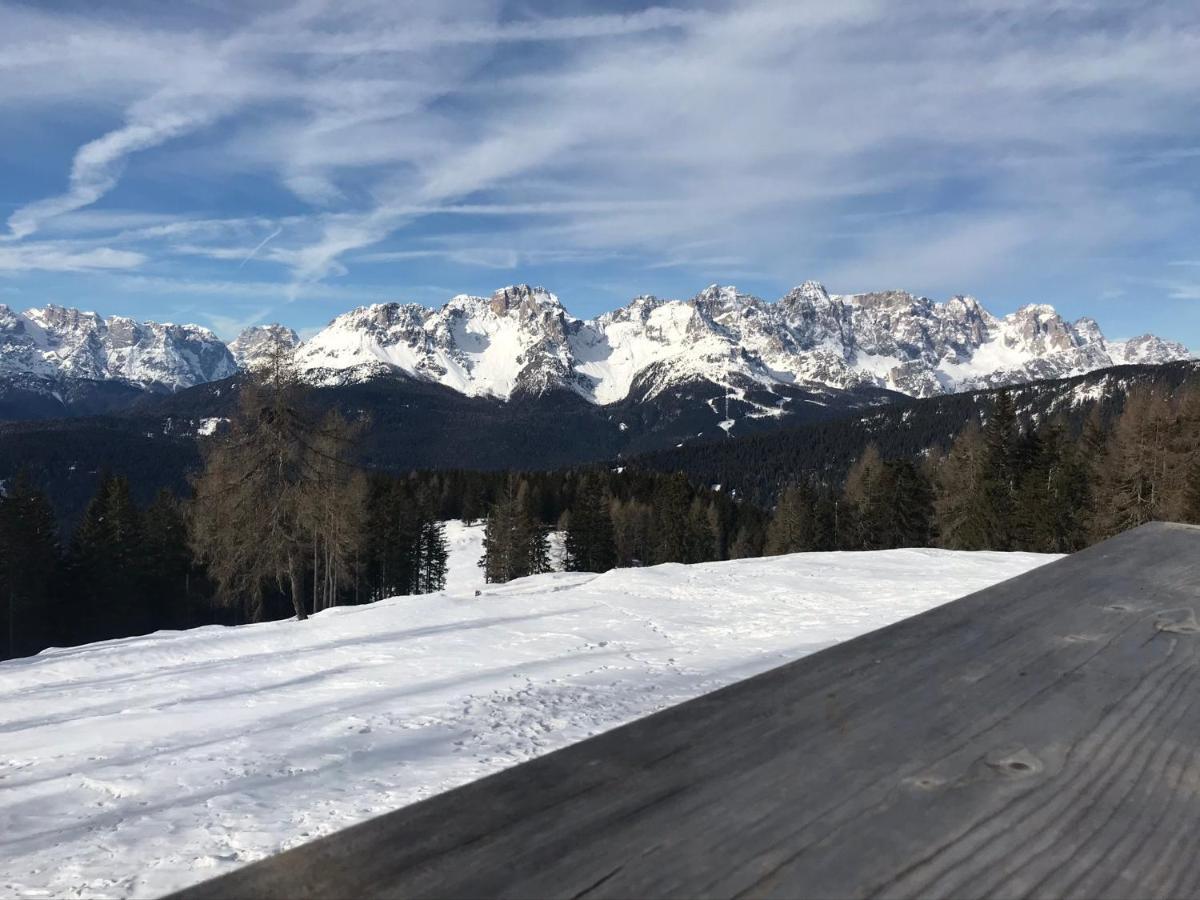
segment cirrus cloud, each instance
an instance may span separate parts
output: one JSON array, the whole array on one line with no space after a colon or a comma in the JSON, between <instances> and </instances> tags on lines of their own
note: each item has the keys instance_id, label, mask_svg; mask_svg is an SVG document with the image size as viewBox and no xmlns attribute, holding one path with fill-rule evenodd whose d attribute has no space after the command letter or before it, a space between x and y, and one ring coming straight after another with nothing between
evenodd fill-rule
<instances>
[{"instance_id":1,"label":"cirrus cloud","mask_svg":"<svg viewBox=\"0 0 1200 900\"><path fill-rule=\"evenodd\" d=\"M835 4L776 0L651 5L614 12L605 5L463 0L447 3L305 0L220 9L127 7L119 17L68 3L54 10L0 1L0 116L53 126L78 109L89 109L87 138L59 149L59 181L35 194L17 178L7 185L6 270L43 270L39 242L69 242L66 256L156 267L156 277L214 284L276 276L286 297L312 296L302 288L336 278L373 283L386 263L410 283L439 283L489 268L626 284L635 270L653 285L702 284L736 271L768 286L819 276L853 288L893 286L1011 296L1078 282L1080 298L1195 255L1194 235L1200 233L1199 156L1200 12L1194 5L1134 0L935 0L917 5L855 0Z\"/></svg>"}]
</instances>

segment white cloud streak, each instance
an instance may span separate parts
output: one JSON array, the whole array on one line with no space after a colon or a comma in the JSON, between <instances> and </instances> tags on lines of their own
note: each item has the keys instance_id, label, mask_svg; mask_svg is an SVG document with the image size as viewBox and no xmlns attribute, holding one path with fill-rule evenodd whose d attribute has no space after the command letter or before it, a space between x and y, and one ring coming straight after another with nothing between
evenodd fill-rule
<instances>
[{"instance_id":1,"label":"white cloud streak","mask_svg":"<svg viewBox=\"0 0 1200 900\"><path fill-rule=\"evenodd\" d=\"M79 250L71 247L52 243L31 243L13 246L0 244L0 271L13 272L41 271L52 272L81 272L136 268L145 262L146 258L143 254L131 251L106 248L99 248Z\"/></svg>"},{"instance_id":2,"label":"white cloud streak","mask_svg":"<svg viewBox=\"0 0 1200 900\"><path fill-rule=\"evenodd\" d=\"M146 23L50 14L0 4L0 115L66 102L116 105L118 122L76 150L64 192L23 205L9 217L9 267L37 256L12 252L35 235L77 235L81 255L118 242L134 257L202 257L240 270L250 259L284 268L292 296L357 264L434 258L487 268L600 259L641 260L646 267L734 268L771 277L803 278L814 259L824 277L855 285L967 283L1041 261L1085 257L1198 233L1200 202L1182 171L1196 172L1195 88L1200 82L1200 12L1183 4L939 0L921 5L852 0L836 4L772 0L588 15L508 15L495 0L461 0L454 4L307 1L236 19ZM260 177L293 194L304 210L283 215L247 204L223 220L201 209L172 221L132 221L158 210L92 211L145 159L180 178ZM1167 259L1187 258L1194 248L1179 245ZM271 235L247 254L244 249L266 229Z\"/></svg>"},{"instance_id":3,"label":"white cloud streak","mask_svg":"<svg viewBox=\"0 0 1200 900\"><path fill-rule=\"evenodd\" d=\"M112 189L118 181L121 164L128 155L157 145L192 130L208 119L203 113L189 113L179 110L152 115L144 113L126 125L84 145L75 156L71 170L68 190L63 194L38 201L21 208L9 217L8 222L11 237L18 240L36 232L43 221L93 204Z\"/></svg>"},{"instance_id":4,"label":"white cloud streak","mask_svg":"<svg viewBox=\"0 0 1200 900\"><path fill-rule=\"evenodd\" d=\"M243 257L238 266L239 270L244 267L246 263L252 259L271 241L282 233L283 229L280 226L268 235L247 254Z\"/></svg>"}]
</instances>

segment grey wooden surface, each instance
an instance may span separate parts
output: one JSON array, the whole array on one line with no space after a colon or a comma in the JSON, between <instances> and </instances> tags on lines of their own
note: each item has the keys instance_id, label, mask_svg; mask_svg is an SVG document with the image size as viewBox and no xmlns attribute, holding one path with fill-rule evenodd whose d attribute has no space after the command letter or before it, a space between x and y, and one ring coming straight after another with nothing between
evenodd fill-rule
<instances>
[{"instance_id":1,"label":"grey wooden surface","mask_svg":"<svg viewBox=\"0 0 1200 900\"><path fill-rule=\"evenodd\" d=\"M357 826L184 891L178 897L744 897L1177 897L1200 896L1200 528L1155 523L971 596L480 781Z\"/></svg>"}]
</instances>

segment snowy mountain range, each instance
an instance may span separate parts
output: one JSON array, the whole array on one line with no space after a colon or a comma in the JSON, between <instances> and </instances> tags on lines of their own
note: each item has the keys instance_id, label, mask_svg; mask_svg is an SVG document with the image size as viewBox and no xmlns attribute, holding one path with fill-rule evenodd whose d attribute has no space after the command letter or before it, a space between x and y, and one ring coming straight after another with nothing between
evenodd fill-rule
<instances>
[{"instance_id":1,"label":"snowy mountain range","mask_svg":"<svg viewBox=\"0 0 1200 900\"><path fill-rule=\"evenodd\" d=\"M487 297L457 295L438 310L416 304L386 303L357 308L338 317L305 343L285 325L254 326L228 345L200 326L145 323L55 306L16 312L0 304L0 375L110 381L170 391L224 378L252 365L278 340L294 348L299 367L313 383L329 385L364 382L382 374L401 374L442 385L465 395L505 399L568 390L595 404L654 399L666 391L700 383L718 386L744 401L750 391L767 413L773 396L798 388L883 389L918 397L1075 374L1126 363L1160 363L1192 356L1185 346L1150 335L1110 342L1091 318L1067 322L1048 305L1028 305L1004 317L993 316L971 297L957 296L942 304L901 291L847 295L830 294L818 283L806 282L773 303L715 284L687 301L640 296L624 307L587 321L572 317L553 293L526 285L506 287Z\"/></svg>"},{"instance_id":2,"label":"snowy mountain range","mask_svg":"<svg viewBox=\"0 0 1200 900\"><path fill-rule=\"evenodd\" d=\"M641 296L620 309L587 321L571 317L553 293L524 285L503 288L488 298L459 295L437 310L414 304L376 304L342 314L296 351L300 366L314 381L338 384L392 370L436 382L468 395L504 398L567 388L600 405L632 397L648 399L678 385L706 382L737 389L820 385L843 389L875 387L920 397L975 388L1071 375L1124 363L1158 363L1191 357L1187 347L1149 335L1119 342L1107 340L1091 318L1068 323L1049 306L1031 305L998 319L971 297L958 296L942 304L901 291L833 296L819 283L807 282L773 303L715 284L688 301Z\"/></svg>"},{"instance_id":3,"label":"snowy mountain range","mask_svg":"<svg viewBox=\"0 0 1200 900\"><path fill-rule=\"evenodd\" d=\"M122 382L172 391L235 375L238 366L228 348L211 331L201 326L143 323L121 316L102 317L95 313L52 305L20 313L0 304L0 376L33 376L52 380L75 379Z\"/></svg>"}]
</instances>

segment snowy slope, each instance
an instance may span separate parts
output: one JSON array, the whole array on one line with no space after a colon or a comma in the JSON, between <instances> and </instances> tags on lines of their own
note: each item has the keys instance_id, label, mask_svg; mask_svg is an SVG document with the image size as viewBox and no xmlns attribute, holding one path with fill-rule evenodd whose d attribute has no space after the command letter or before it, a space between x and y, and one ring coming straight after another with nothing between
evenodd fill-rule
<instances>
[{"instance_id":1,"label":"snowy slope","mask_svg":"<svg viewBox=\"0 0 1200 900\"><path fill-rule=\"evenodd\" d=\"M917 550L812 554L691 566L669 565L595 575L555 573L473 593L475 530L457 528L452 592L328 610L307 621L169 632L61 650L0 664L0 896L154 896L495 771L1026 571L1053 558L1038 555Z\"/></svg>"},{"instance_id":2,"label":"snowy slope","mask_svg":"<svg viewBox=\"0 0 1200 900\"><path fill-rule=\"evenodd\" d=\"M460 520L450 520L444 523L448 555L445 594L469 596L476 590L484 590L489 588L479 563L483 556L484 525L481 521L468 525ZM552 531L549 535L549 556L551 568L558 573L565 570L564 532Z\"/></svg>"},{"instance_id":3,"label":"snowy slope","mask_svg":"<svg viewBox=\"0 0 1200 900\"><path fill-rule=\"evenodd\" d=\"M476 589L482 590L486 587L482 568L478 564L483 555L483 539L484 527L482 522L467 526L460 520L452 520L444 523L448 554L445 593L452 595L471 596Z\"/></svg>"}]
</instances>

